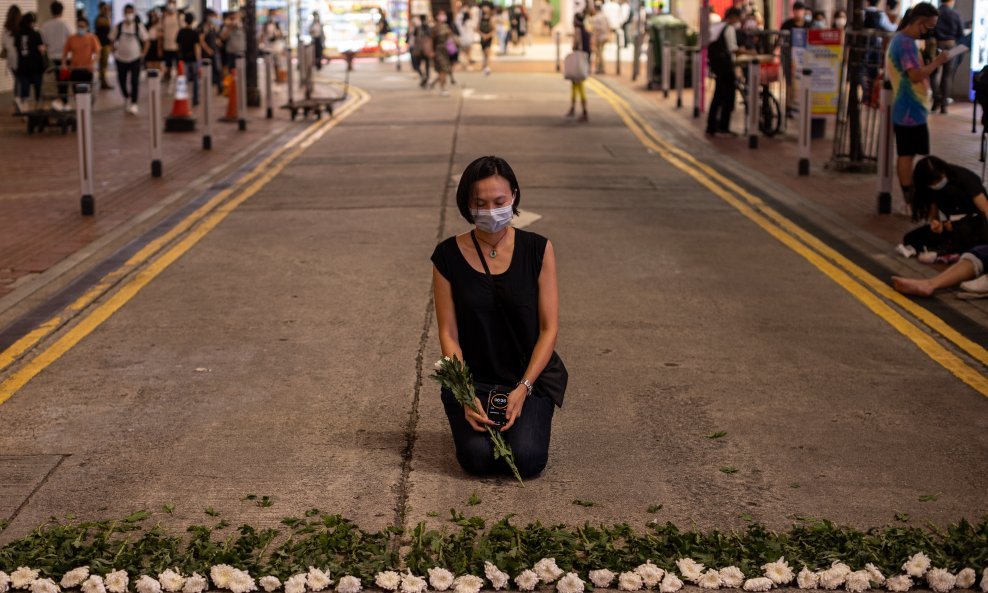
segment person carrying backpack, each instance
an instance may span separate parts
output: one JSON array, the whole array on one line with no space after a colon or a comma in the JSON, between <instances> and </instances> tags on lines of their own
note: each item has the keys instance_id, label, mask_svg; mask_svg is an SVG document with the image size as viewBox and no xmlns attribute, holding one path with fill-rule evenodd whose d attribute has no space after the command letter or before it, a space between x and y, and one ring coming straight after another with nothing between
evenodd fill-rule
<instances>
[{"instance_id":1,"label":"person carrying backpack","mask_svg":"<svg viewBox=\"0 0 988 593\"><path fill-rule=\"evenodd\" d=\"M109 36L114 50L114 55L117 69L118 83L124 102L126 112L136 116L138 112L138 98L141 61L146 54L149 46L149 35L143 24L136 18L135 9L132 3L124 6L124 19L112 29Z\"/></svg>"},{"instance_id":2,"label":"person carrying backpack","mask_svg":"<svg viewBox=\"0 0 988 593\"><path fill-rule=\"evenodd\" d=\"M736 79L734 58L738 50L736 31L740 24L741 11L733 6L726 13L719 33L716 38L708 47L708 60L710 68L716 79L715 90L710 104L706 129L706 134L711 137L717 134L736 135L729 130L736 97Z\"/></svg>"}]
</instances>

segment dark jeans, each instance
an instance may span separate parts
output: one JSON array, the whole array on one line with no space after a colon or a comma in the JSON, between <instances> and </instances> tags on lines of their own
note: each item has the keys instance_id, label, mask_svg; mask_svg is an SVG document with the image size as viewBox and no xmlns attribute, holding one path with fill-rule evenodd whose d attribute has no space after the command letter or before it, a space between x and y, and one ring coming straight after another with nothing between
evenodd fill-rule
<instances>
[{"instance_id":1,"label":"dark jeans","mask_svg":"<svg viewBox=\"0 0 988 593\"><path fill-rule=\"evenodd\" d=\"M953 77L953 73L955 69L955 58L948 61L935 71L931 78L931 83L933 94L933 109L939 109L946 113L946 100L949 96L949 87ZM938 43L938 48L949 50L955 46L955 42L946 42L942 41Z\"/></svg>"},{"instance_id":2,"label":"dark jeans","mask_svg":"<svg viewBox=\"0 0 988 593\"><path fill-rule=\"evenodd\" d=\"M709 110L706 132L710 134L718 132L725 132L729 130L731 118L736 98L736 76L733 68L726 68L716 72L716 84Z\"/></svg>"},{"instance_id":3,"label":"dark jeans","mask_svg":"<svg viewBox=\"0 0 988 593\"><path fill-rule=\"evenodd\" d=\"M313 38L314 58L314 66L316 70L321 70L322 65L323 53L324 47L322 38Z\"/></svg>"},{"instance_id":4,"label":"dark jeans","mask_svg":"<svg viewBox=\"0 0 988 593\"><path fill-rule=\"evenodd\" d=\"M512 428L502 434L512 449L517 467L522 478L536 477L547 465L554 403L547 397L534 394L525 400L522 413ZM488 475L492 474L513 475L504 460L494 460L493 449L488 433L474 431L465 418L463 406L458 402L450 391L442 389L441 397L454 439L457 460L465 472L475 475ZM478 384L482 402L487 392Z\"/></svg>"},{"instance_id":5,"label":"dark jeans","mask_svg":"<svg viewBox=\"0 0 988 593\"><path fill-rule=\"evenodd\" d=\"M122 62L118 61L116 64L117 68L118 82L121 92L126 101L136 104L138 100L140 71L141 71L141 62L139 59L128 62Z\"/></svg>"},{"instance_id":6,"label":"dark jeans","mask_svg":"<svg viewBox=\"0 0 988 593\"><path fill-rule=\"evenodd\" d=\"M26 100L29 96L33 87L35 100L40 100L43 77L43 72L37 72L39 73L18 74L18 97Z\"/></svg>"},{"instance_id":7,"label":"dark jeans","mask_svg":"<svg viewBox=\"0 0 988 593\"><path fill-rule=\"evenodd\" d=\"M192 103L194 106L199 104L199 65L197 61L194 60L190 61L184 61L185 73L187 82L192 88Z\"/></svg>"},{"instance_id":8,"label":"dark jeans","mask_svg":"<svg viewBox=\"0 0 988 593\"><path fill-rule=\"evenodd\" d=\"M411 59L413 68L419 74L421 86L425 86L430 76L430 65L431 61L425 56L421 54L417 54L413 52L411 55Z\"/></svg>"}]
</instances>

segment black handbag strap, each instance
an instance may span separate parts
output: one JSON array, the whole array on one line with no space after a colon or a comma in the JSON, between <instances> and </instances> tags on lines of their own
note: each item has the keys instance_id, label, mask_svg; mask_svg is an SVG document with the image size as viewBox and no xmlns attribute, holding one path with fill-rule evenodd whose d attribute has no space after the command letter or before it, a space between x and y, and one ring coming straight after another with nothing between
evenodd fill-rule
<instances>
[{"instance_id":1,"label":"black handbag strap","mask_svg":"<svg viewBox=\"0 0 988 593\"><path fill-rule=\"evenodd\" d=\"M479 258L486 274L493 282L493 276L490 271L489 267L484 256L478 240L476 236L474 231L471 231L470 235L476 249ZM495 302L497 298L496 291L495 291Z\"/></svg>"},{"instance_id":2,"label":"black handbag strap","mask_svg":"<svg viewBox=\"0 0 988 593\"><path fill-rule=\"evenodd\" d=\"M506 316L503 308L498 300L497 291L493 276L491 272L474 231L471 231L470 235L485 272L490 280L496 309L500 312L503 321L508 330L514 344L521 356L521 361L526 368L530 361L531 354L526 355L526 351L523 347L515 332L514 328Z\"/></svg>"}]
</instances>

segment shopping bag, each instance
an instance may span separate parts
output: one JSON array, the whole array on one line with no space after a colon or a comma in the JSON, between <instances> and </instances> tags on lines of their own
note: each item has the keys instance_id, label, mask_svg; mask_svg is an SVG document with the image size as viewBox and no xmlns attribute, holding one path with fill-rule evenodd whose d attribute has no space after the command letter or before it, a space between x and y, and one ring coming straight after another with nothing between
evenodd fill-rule
<instances>
[{"instance_id":1,"label":"shopping bag","mask_svg":"<svg viewBox=\"0 0 988 593\"><path fill-rule=\"evenodd\" d=\"M580 51L575 51L566 56L564 63L564 78L572 81L579 82L588 78L590 70L589 57L588 53Z\"/></svg>"}]
</instances>

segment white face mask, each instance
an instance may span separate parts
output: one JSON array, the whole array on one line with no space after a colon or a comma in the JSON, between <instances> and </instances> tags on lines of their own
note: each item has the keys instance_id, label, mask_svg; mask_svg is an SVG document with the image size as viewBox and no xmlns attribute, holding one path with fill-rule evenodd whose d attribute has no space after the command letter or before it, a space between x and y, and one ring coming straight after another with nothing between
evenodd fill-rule
<instances>
[{"instance_id":1,"label":"white face mask","mask_svg":"<svg viewBox=\"0 0 988 593\"><path fill-rule=\"evenodd\" d=\"M489 233L496 233L507 227L511 222L513 215L513 203L500 208L489 210L472 210L471 214L475 222L476 227L480 230Z\"/></svg>"},{"instance_id":2,"label":"white face mask","mask_svg":"<svg viewBox=\"0 0 988 593\"><path fill-rule=\"evenodd\" d=\"M937 183L929 186L930 189L937 191L943 189L948 183L947 177L945 177Z\"/></svg>"},{"instance_id":3,"label":"white face mask","mask_svg":"<svg viewBox=\"0 0 988 593\"><path fill-rule=\"evenodd\" d=\"M126 22L130 23L134 21L135 17L135 15L131 14L125 14L124 18Z\"/></svg>"},{"instance_id":4,"label":"white face mask","mask_svg":"<svg viewBox=\"0 0 988 593\"><path fill-rule=\"evenodd\" d=\"M838 18L834 19L834 27L838 29L844 29L846 26L847 22L846 18Z\"/></svg>"}]
</instances>

